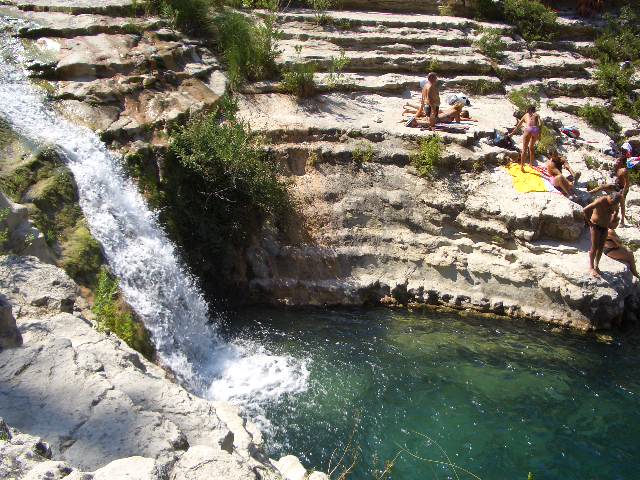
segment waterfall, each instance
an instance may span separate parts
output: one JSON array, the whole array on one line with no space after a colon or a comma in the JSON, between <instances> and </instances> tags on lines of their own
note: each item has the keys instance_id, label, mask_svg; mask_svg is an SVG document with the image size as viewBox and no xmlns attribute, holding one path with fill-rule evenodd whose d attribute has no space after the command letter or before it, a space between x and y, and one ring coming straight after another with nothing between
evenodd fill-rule
<instances>
[{"instance_id":1,"label":"waterfall","mask_svg":"<svg viewBox=\"0 0 640 480\"><path fill-rule=\"evenodd\" d=\"M117 277L126 300L140 317L151 334L161 363L171 369L186 388L201 396L245 403L272 399L284 392L295 392L306 388L308 373L305 365L289 357L273 355L258 346L249 346L241 341L226 343L219 337L215 325L209 318L209 307L195 280L181 262L175 247L160 226L156 213L150 210L134 184L122 172L121 159L109 151L94 132L74 125L59 117L48 105L44 93L30 83L22 65L28 60L21 42L7 33L1 35L0 82L0 115L23 137L36 145L50 145L56 148L75 177L79 193L80 205L93 235L101 244L110 268ZM20 21L3 18L0 26L7 30L7 23Z\"/></svg>"}]
</instances>

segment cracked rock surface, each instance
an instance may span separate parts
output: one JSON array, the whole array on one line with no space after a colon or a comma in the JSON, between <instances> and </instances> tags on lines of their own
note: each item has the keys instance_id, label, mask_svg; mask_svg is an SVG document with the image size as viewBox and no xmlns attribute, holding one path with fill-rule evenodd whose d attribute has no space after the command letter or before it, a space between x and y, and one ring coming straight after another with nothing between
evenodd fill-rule
<instances>
[{"instance_id":1,"label":"cracked rock surface","mask_svg":"<svg viewBox=\"0 0 640 480\"><path fill-rule=\"evenodd\" d=\"M24 346L0 351L0 413L9 425L29 435L45 439L51 445L36 455L38 441L4 429L8 442L0 438L0 448L3 452L0 474L16 475L12 469L22 468L16 478L60 478L73 469L95 472L88 476L66 477L103 479L126 478L169 478L184 479L207 478L254 479L275 470L261 452L262 439L256 428L238 415L237 409L224 403L212 403L194 396L170 380L164 370L144 358L113 335L99 333L87 318L84 301L77 297L77 285L61 270L31 257L5 256L0 259L0 291L12 305ZM37 463L32 468L50 472L49 476L26 477L20 458ZM131 472L135 476L121 476L118 472Z\"/></svg>"}]
</instances>

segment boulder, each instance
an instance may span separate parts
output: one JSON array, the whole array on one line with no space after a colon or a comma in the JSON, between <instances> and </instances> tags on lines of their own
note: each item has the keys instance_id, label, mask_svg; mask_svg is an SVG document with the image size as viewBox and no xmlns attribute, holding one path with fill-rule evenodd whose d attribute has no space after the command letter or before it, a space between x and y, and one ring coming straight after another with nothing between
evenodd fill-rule
<instances>
[{"instance_id":1,"label":"boulder","mask_svg":"<svg viewBox=\"0 0 640 480\"><path fill-rule=\"evenodd\" d=\"M22 337L16 325L16 322L12 312L12 308L6 297L0 294L0 350L15 347L22 345Z\"/></svg>"}]
</instances>

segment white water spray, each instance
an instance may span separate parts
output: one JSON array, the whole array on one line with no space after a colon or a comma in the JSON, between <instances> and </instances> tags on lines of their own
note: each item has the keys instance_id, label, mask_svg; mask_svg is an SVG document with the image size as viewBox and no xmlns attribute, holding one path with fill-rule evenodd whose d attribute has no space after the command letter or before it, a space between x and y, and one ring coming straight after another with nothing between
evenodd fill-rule
<instances>
[{"instance_id":1,"label":"white water spray","mask_svg":"<svg viewBox=\"0 0 640 480\"><path fill-rule=\"evenodd\" d=\"M29 83L22 65L27 60L21 42L9 35L2 35L0 67L0 115L22 136L39 145L53 145L62 154L78 185L80 204L92 234L102 245L110 267L119 280L124 295L151 333L161 362L172 369L184 385L198 395L214 399L223 399L249 406L253 401L272 400L283 393L300 391L306 388L308 373L305 365L289 357L272 355L262 349L240 343L226 343L220 339L209 318L209 307L192 276L181 264L175 247L159 225L156 214L150 210L134 184L123 175L118 158L112 154L92 131L75 126L60 118L48 107L44 94ZM3 18L0 24L10 21Z\"/></svg>"}]
</instances>

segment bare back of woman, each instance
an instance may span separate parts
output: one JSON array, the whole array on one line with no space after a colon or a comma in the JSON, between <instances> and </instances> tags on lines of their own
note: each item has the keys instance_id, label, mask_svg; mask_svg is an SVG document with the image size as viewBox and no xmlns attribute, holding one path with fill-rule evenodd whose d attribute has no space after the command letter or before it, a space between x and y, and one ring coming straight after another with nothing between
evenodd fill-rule
<instances>
[{"instance_id":1,"label":"bare back of woman","mask_svg":"<svg viewBox=\"0 0 640 480\"><path fill-rule=\"evenodd\" d=\"M529 156L529 163L532 168L535 157L535 146L540 138L542 124L539 116L536 112L536 107L532 105L528 108L527 113L523 116L510 134L511 135L517 131L520 127L524 125L524 129L522 141L522 149L520 163L522 172L524 170L524 163L527 156Z\"/></svg>"}]
</instances>

